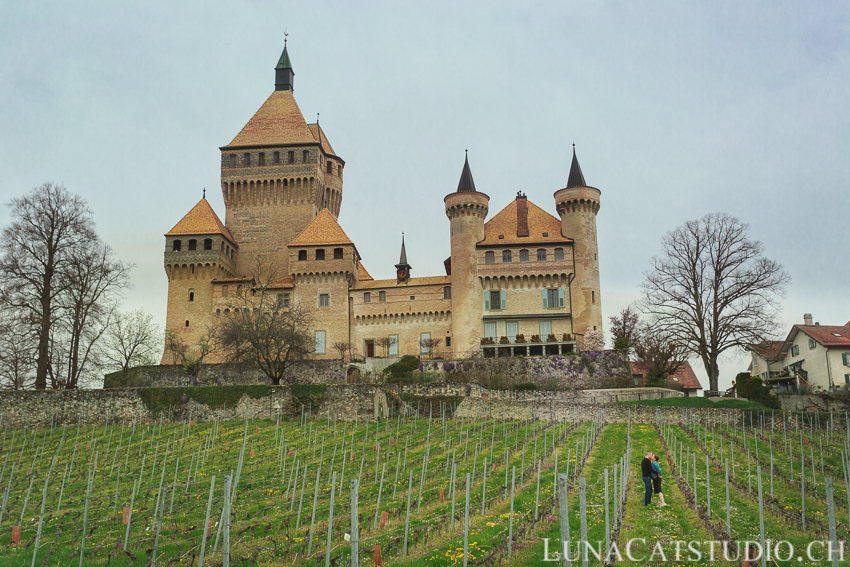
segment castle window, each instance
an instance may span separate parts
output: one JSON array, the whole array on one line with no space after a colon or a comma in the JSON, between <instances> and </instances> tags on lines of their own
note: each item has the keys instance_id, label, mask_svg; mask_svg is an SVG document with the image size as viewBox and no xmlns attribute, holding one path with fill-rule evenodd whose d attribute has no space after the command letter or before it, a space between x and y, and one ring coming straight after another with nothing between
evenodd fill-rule
<instances>
[{"instance_id":1,"label":"castle window","mask_svg":"<svg viewBox=\"0 0 850 567\"><path fill-rule=\"evenodd\" d=\"M194 291L192 291L190 290L189 294L189 298L188 300L189 302L193 302L194 300Z\"/></svg>"},{"instance_id":2,"label":"castle window","mask_svg":"<svg viewBox=\"0 0 850 567\"><path fill-rule=\"evenodd\" d=\"M379 294L379 302L386 302L386 292L384 291L380 291Z\"/></svg>"},{"instance_id":3,"label":"castle window","mask_svg":"<svg viewBox=\"0 0 850 567\"><path fill-rule=\"evenodd\" d=\"M389 356L398 356L399 352L398 351L398 335L388 335L389 343L389 353L388 351Z\"/></svg>"},{"instance_id":4,"label":"castle window","mask_svg":"<svg viewBox=\"0 0 850 567\"><path fill-rule=\"evenodd\" d=\"M499 291L491 291L485 293L485 310L490 311L506 309L506 293L504 289Z\"/></svg>"},{"instance_id":5,"label":"castle window","mask_svg":"<svg viewBox=\"0 0 850 567\"><path fill-rule=\"evenodd\" d=\"M549 236L548 232L543 232L542 235L543 237L547 237Z\"/></svg>"},{"instance_id":6,"label":"castle window","mask_svg":"<svg viewBox=\"0 0 850 567\"><path fill-rule=\"evenodd\" d=\"M443 298L446 299L451 299L451 286L447 286L443 288Z\"/></svg>"},{"instance_id":7,"label":"castle window","mask_svg":"<svg viewBox=\"0 0 850 567\"><path fill-rule=\"evenodd\" d=\"M371 296L370 292L365 292L364 291L363 298L364 303L370 303L371 301Z\"/></svg>"},{"instance_id":8,"label":"castle window","mask_svg":"<svg viewBox=\"0 0 850 567\"><path fill-rule=\"evenodd\" d=\"M279 151L275 151L274 153L273 151L273 163L275 164L279 164L280 162L280 153Z\"/></svg>"},{"instance_id":9,"label":"castle window","mask_svg":"<svg viewBox=\"0 0 850 567\"><path fill-rule=\"evenodd\" d=\"M319 294L319 306L322 307L328 307L329 305L329 294Z\"/></svg>"},{"instance_id":10,"label":"castle window","mask_svg":"<svg viewBox=\"0 0 850 567\"><path fill-rule=\"evenodd\" d=\"M259 155L259 165L265 165L265 154L264 152L260 152Z\"/></svg>"},{"instance_id":11,"label":"castle window","mask_svg":"<svg viewBox=\"0 0 850 567\"><path fill-rule=\"evenodd\" d=\"M331 161L328 161L326 165L326 172L329 174L331 174L333 169L332 165L333 165Z\"/></svg>"},{"instance_id":12,"label":"castle window","mask_svg":"<svg viewBox=\"0 0 850 567\"><path fill-rule=\"evenodd\" d=\"M316 354L325 354L325 349L326 331L315 331L315 350L314 348Z\"/></svg>"},{"instance_id":13,"label":"castle window","mask_svg":"<svg viewBox=\"0 0 850 567\"><path fill-rule=\"evenodd\" d=\"M554 251L554 259L557 261L562 261L564 258L564 250L561 248L556 248Z\"/></svg>"},{"instance_id":14,"label":"castle window","mask_svg":"<svg viewBox=\"0 0 850 567\"><path fill-rule=\"evenodd\" d=\"M233 258L235 250L230 248L229 253L230 258Z\"/></svg>"},{"instance_id":15,"label":"castle window","mask_svg":"<svg viewBox=\"0 0 850 567\"><path fill-rule=\"evenodd\" d=\"M307 251L305 250L299 250L298 255L298 260L301 261L306 261L307 259Z\"/></svg>"},{"instance_id":16,"label":"castle window","mask_svg":"<svg viewBox=\"0 0 850 567\"><path fill-rule=\"evenodd\" d=\"M190 239L188 245L188 250L192 251L196 250L197 244L197 240L195 239Z\"/></svg>"},{"instance_id":17,"label":"castle window","mask_svg":"<svg viewBox=\"0 0 850 567\"><path fill-rule=\"evenodd\" d=\"M564 289L544 289L542 292L542 305L544 309L549 309L564 308Z\"/></svg>"},{"instance_id":18,"label":"castle window","mask_svg":"<svg viewBox=\"0 0 850 567\"><path fill-rule=\"evenodd\" d=\"M338 165L337 170L337 176L340 177L341 177L342 169L342 165Z\"/></svg>"},{"instance_id":19,"label":"castle window","mask_svg":"<svg viewBox=\"0 0 850 567\"><path fill-rule=\"evenodd\" d=\"M431 350L431 337L430 333L420 333L420 354L430 354Z\"/></svg>"},{"instance_id":20,"label":"castle window","mask_svg":"<svg viewBox=\"0 0 850 567\"><path fill-rule=\"evenodd\" d=\"M505 263L511 263L512 261L511 251L509 250L504 250L502 254L502 262Z\"/></svg>"},{"instance_id":21,"label":"castle window","mask_svg":"<svg viewBox=\"0 0 850 567\"><path fill-rule=\"evenodd\" d=\"M203 249L206 250L212 250L212 239L206 238L208 239L204 239L203 245Z\"/></svg>"},{"instance_id":22,"label":"castle window","mask_svg":"<svg viewBox=\"0 0 850 567\"><path fill-rule=\"evenodd\" d=\"M289 307L290 305L290 295L289 293L285 293L283 299L283 306L285 307Z\"/></svg>"},{"instance_id":23,"label":"castle window","mask_svg":"<svg viewBox=\"0 0 850 567\"><path fill-rule=\"evenodd\" d=\"M415 300L415 296L411 295L410 298L411 301Z\"/></svg>"},{"instance_id":24,"label":"castle window","mask_svg":"<svg viewBox=\"0 0 850 567\"><path fill-rule=\"evenodd\" d=\"M343 249L341 248L335 248L334 251L334 259L343 259Z\"/></svg>"},{"instance_id":25,"label":"castle window","mask_svg":"<svg viewBox=\"0 0 850 567\"><path fill-rule=\"evenodd\" d=\"M308 163L309 155L309 154L308 150L304 150L302 153L302 159L303 163Z\"/></svg>"},{"instance_id":26,"label":"castle window","mask_svg":"<svg viewBox=\"0 0 850 567\"><path fill-rule=\"evenodd\" d=\"M445 339L445 346L448 347L446 348L451 347L451 337L449 336L448 335Z\"/></svg>"},{"instance_id":27,"label":"castle window","mask_svg":"<svg viewBox=\"0 0 850 567\"><path fill-rule=\"evenodd\" d=\"M529 262L529 251L527 250L521 250L520 253L520 262Z\"/></svg>"},{"instance_id":28,"label":"castle window","mask_svg":"<svg viewBox=\"0 0 850 567\"><path fill-rule=\"evenodd\" d=\"M490 251L489 251L485 253L485 263L488 264L494 264L495 262L495 256L494 252Z\"/></svg>"},{"instance_id":29,"label":"castle window","mask_svg":"<svg viewBox=\"0 0 850 567\"><path fill-rule=\"evenodd\" d=\"M225 316L229 316L230 315L230 311L229 309L225 309L224 314Z\"/></svg>"},{"instance_id":30,"label":"castle window","mask_svg":"<svg viewBox=\"0 0 850 567\"><path fill-rule=\"evenodd\" d=\"M221 315L221 311L222 310L218 309L216 311L216 317L220 317Z\"/></svg>"},{"instance_id":31,"label":"castle window","mask_svg":"<svg viewBox=\"0 0 850 567\"><path fill-rule=\"evenodd\" d=\"M243 165L245 165L247 166L251 164L251 154L249 153L245 153L244 156L243 161Z\"/></svg>"},{"instance_id":32,"label":"castle window","mask_svg":"<svg viewBox=\"0 0 850 567\"><path fill-rule=\"evenodd\" d=\"M180 251L181 247L182 241L178 239L179 240L174 240L172 244L172 250L175 251Z\"/></svg>"},{"instance_id":33,"label":"castle window","mask_svg":"<svg viewBox=\"0 0 850 567\"><path fill-rule=\"evenodd\" d=\"M235 154L231 154L229 157L230 167L235 167L236 165L237 156Z\"/></svg>"},{"instance_id":34,"label":"castle window","mask_svg":"<svg viewBox=\"0 0 850 567\"><path fill-rule=\"evenodd\" d=\"M227 285L223 285L221 289L221 297L228 297L228 287Z\"/></svg>"},{"instance_id":35,"label":"castle window","mask_svg":"<svg viewBox=\"0 0 850 567\"><path fill-rule=\"evenodd\" d=\"M288 154L288 163L293 164L295 161L294 155L294 151L289 151Z\"/></svg>"},{"instance_id":36,"label":"castle window","mask_svg":"<svg viewBox=\"0 0 850 567\"><path fill-rule=\"evenodd\" d=\"M808 340L808 345L810 350L816 348L816 342L814 339L810 338Z\"/></svg>"},{"instance_id":37,"label":"castle window","mask_svg":"<svg viewBox=\"0 0 850 567\"><path fill-rule=\"evenodd\" d=\"M595 291L591 291L592 297L592 303L595 303Z\"/></svg>"},{"instance_id":38,"label":"castle window","mask_svg":"<svg viewBox=\"0 0 850 567\"><path fill-rule=\"evenodd\" d=\"M224 242L221 242L220 249L221 252L224 252L225 250L225 246Z\"/></svg>"},{"instance_id":39,"label":"castle window","mask_svg":"<svg viewBox=\"0 0 850 567\"><path fill-rule=\"evenodd\" d=\"M325 250L323 249L317 249L315 253L315 259L318 260L325 260Z\"/></svg>"},{"instance_id":40,"label":"castle window","mask_svg":"<svg viewBox=\"0 0 850 567\"><path fill-rule=\"evenodd\" d=\"M189 327L189 320L186 320L185 323L185 327Z\"/></svg>"},{"instance_id":41,"label":"castle window","mask_svg":"<svg viewBox=\"0 0 850 567\"><path fill-rule=\"evenodd\" d=\"M546 261L547 257L547 254L545 249L538 249L537 252L537 261Z\"/></svg>"}]
</instances>

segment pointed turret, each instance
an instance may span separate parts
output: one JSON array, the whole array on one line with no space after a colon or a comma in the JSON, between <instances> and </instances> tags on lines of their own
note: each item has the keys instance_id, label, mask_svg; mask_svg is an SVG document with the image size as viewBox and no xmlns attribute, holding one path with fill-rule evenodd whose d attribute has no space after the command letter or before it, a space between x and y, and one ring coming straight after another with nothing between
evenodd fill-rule
<instances>
[{"instance_id":1,"label":"pointed turret","mask_svg":"<svg viewBox=\"0 0 850 567\"><path fill-rule=\"evenodd\" d=\"M402 243L399 263L395 267L397 271L397 283L406 283L409 281L410 277L411 266L408 264L404 240L404 235L402 235Z\"/></svg>"},{"instance_id":2,"label":"pointed turret","mask_svg":"<svg viewBox=\"0 0 850 567\"><path fill-rule=\"evenodd\" d=\"M275 91L285 90L294 91L294 73L288 53L285 39L285 46L275 70Z\"/></svg>"},{"instance_id":3,"label":"pointed turret","mask_svg":"<svg viewBox=\"0 0 850 567\"><path fill-rule=\"evenodd\" d=\"M456 193L471 192L476 192L474 183L468 161L468 153L467 153L461 176Z\"/></svg>"},{"instance_id":4,"label":"pointed turret","mask_svg":"<svg viewBox=\"0 0 850 567\"><path fill-rule=\"evenodd\" d=\"M573 153L571 165L568 179L567 188L578 187L585 187L587 186L577 159L575 149L575 144L573 144Z\"/></svg>"}]
</instances>

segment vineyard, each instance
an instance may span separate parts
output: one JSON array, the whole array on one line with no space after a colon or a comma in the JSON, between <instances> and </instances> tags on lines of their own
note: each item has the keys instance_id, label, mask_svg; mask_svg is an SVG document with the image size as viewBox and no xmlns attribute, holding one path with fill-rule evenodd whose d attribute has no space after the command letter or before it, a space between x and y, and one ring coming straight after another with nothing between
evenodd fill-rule
<instances>
[{"instance_id":1,"label":"vineyard","mask_svg":"<svg viewBox=\"0 0 850 567\"><path fill-rule=\"evenodd\" d=\"M275 420L259 420L136 424L116 422L98 425L4 428L0 477L0 565L86 566L207 565L521 565L566 564L564 541L575 565L671 563L686 565L724 563L723 550L700 557L688 553L687 541L725 541L727 556L737 561L749 551L740 542L784 542L773 565L815 564L807 558L787 557L789 546L803 551L812 540L847 543L849 527L848 462L850 431L845 414L786 420L757 411L729 413L681 408L676 421L659 417L654 423L607 423L602 409L593 421L578 421L569 411L557 421L449 418L449 407L429 407L431 418L401 415L377 422L321 420L283 416ZM640 462L647 450L659 454L667 506L644 506ZM682 556L661 558L656 551L674 552L679 541ZM619 550L607 559L606 550Z\"/></svg>"}]
</instances>

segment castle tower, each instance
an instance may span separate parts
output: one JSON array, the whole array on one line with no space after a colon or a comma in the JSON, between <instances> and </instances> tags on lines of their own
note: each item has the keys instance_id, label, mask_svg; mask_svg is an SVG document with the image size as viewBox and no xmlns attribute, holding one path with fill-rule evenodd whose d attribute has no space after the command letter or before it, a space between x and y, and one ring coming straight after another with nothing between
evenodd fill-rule
<instances>
[{"instance_id":1,"label":"castle tower","mask_svg":"<svg viewBox=\"0 0 850 567\"><path fill-rule=\"evenodd\" d=\"M341 207L344 161L336 155L319 124L307 124L293 96L294 73L286 45L275 69L275 90L234 139L221 149L221 183L226 210L225 223L240 247L236 270L239 275L252 274L259 255L265 265L272 265L279 276L290 274L287 245L325 208L337 219Z\"/></svg>"},{"instance_id":2,"label":"castle tower","mask_svg":"<svg viewBox=\"0 0 850 567\"><path fill-rule=\"evenodd\" d=\"M554 193L557 211L561 219L562 235L575 240L573 249L575 268L575 275L571 289L571 300L573 327L575 333L581 336L588 330L602 330L601 300L596 223L596 215L599 209L601 191L586 184L573 147L573 154L567 186Z\"/></svg>"},{"instance_id":3,"label":"castle tower","mask_svg":"<svg viewBox=\"0 0 850 567\"><path fill-rule=\"evenodd\" d=\"M452 337L455 356L462 356L478 348L481 334L481 307L483 303L483 291L478 279L478 268L476 244L484 239L484 221L488 213L489 197L485 194L476 191L467 157L464 164L457 191L448 195L444 199L446 215L450 220L452 303Z\"/></svg>"}]
</instances>

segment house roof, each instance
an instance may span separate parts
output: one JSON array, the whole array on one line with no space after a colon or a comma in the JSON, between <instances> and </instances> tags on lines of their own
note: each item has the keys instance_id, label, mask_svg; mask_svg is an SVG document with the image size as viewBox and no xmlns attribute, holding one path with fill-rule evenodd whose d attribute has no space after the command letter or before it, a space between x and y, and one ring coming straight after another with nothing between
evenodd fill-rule
<instances>
[{"instance_id":1,"label":"house roof","mask_svg":"<svg viewBox=\"0 0 850 567\"><path fill-rule=\"evenodd\" d=\"M683 361L675 373L668 377L667 381L671 384L678 384L684 389L703 389L703 388L688 361ZM648 369L648 364L641 362L631 362L630 366L633 375L644 377Z\"/></svg>"},{"instance_id":2,"label":"house roof","mask_svg":"<svg viewBox=\"0 0 850 567\"><path fill-rule=\"evenodd\" d=\"M827 347L836 346L840 347L845 346L850 346L850 322L848 325L842 326L814 325L810 326L804 325L794 325L795 329L806 334Z\"/></svg>"},{"instance_id":3,"label":"house roof","mask_svg":"<svg viewBox=\"0 0 850 567\"><path fill-rule=\"evenodd\" d=\"M234 148L246 146L271 145L310 144L318 142L317 138L306 122L290 90L275 90L226 148Z\"/></svg>"},{"instance_id":4,"label":"house roof","mask_svg":"<svg viewBox=\"0 0 850 567\"><path fill-rule=\"evenodd\" d=\"M429 276L427 277L410 278L407 284L399 285L396 279L379 280L361 281L355 286L355 289L365 289L388 288L426 286L451 285L451 276Z\"/></svg>"},{"instance_id":5,"label":"house roof","mask_svg":"<svg viewBox=\"0 0 850 567\"><path fill-rule=\"evenodd\" d=\"M336 220L327 208L323 208L319 213L288 246L328 245L353 244Z\"/></svg>"},{"instance_id":6,"label":"house roof","mask_svg":"<svg viewBox=\"0 0 850 567\"><path fill-rule=\"evenodd\" d=\"M561 221L551 214L545 211L530 201L527 201L528 210L527 217L529 235L521 237L517 235L517 201L516 199L485 223L485 238L477 245L512 245L530 243L572 243L572 239L561 236ZM505 237L500 239L500 234Z\"/></svg>"},{"instance_id":7,"label":"house roof","mask_svg":"<svg viewBox=\"0 0 850 567\"><path fill-rule=\"evenodd\" d=\"M224 236L233 244L235 244L233 237L221 221L205 198L203 198L164 236L200 235L219 234Z\"/></svg>"},{"instance_id":8,"label":"house roof","mask_svg":"<svg viewBox=\"0 0 850 567\"><path fill-rule=\"evenodd\" d=\"M285 276L268 285L268 289L280 289L293 288L294 284L292 280L289 276Z\"/></svg>"},{"instance_id":9,"label":"house roof","mask_svg":"<svg viewBox=\"0 0 850 567\"><path fill-rule=\"evenodd\" d=\"M374 279L369 273L366 269L362 262L358 264L359 277L359 281L373 281Z\"/></svg>"},{"instance_id":10,"label":"house roof","mask_svg":"<svg viewBox=\"0 0 850 567\"><path fill-rule=\"evenodd\" d=\"M777 359L784 343L784 341L764 341L763 343L748 345L749 350L766 359Z\"/></svg>"}]
</instances>

